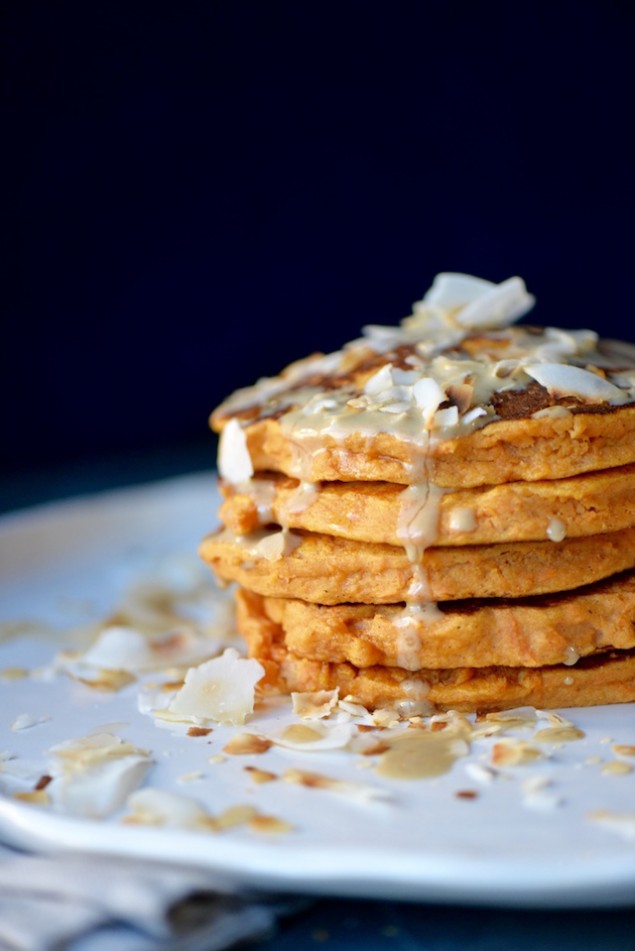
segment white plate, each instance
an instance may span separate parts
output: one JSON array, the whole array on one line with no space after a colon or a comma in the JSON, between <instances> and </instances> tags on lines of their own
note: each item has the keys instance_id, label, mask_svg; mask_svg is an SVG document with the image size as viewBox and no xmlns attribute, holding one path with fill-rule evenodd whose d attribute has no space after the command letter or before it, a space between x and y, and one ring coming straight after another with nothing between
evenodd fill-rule
<instances>
[{"instance_id":1,"label":"white plate","mask_svg":"<svg viewBox=\"0 0 635 951\"><path fill-rule=\"evenodd\" d=\"M192 738L160 728L137 710L138 684L105 695L60 675L47 679L29 677L1 682L0 750L14 754L26 777L21 784L0 764L0 835L7 843L38 850L76 850L140 857L204 867L230 887L341 895L542 906L607 906L633 903L635 890L635 817L635 770L622 776L603 772L603 764L616 759L612 744L635 744L635 708L633 704L563 712L587 734L582 740L548 748L548 759L502 770L491 784L479 784L470 764L487 762L494 740L481 740L445 774L434 779L403 781L384 779L375 772L372 761L343 751L300 753L274 747L261 756L229 757L213 762L236 728L217 725L209 736ZM0 617L3 622L30 619L58 625L57 637L37 637L25 632L0 642L0 669L46 665L65 642L65 630L81 621L106 616L130 581L164 567L177 554L192 554L201 535L214 525L217 496L212 477L194 476L18 513L0 520ZM31 787L33 774L45 772L49 747L106 724L139 747L152 751L154 763L144 783L193 797L214 814L235 803L249 803L292 824L292 833L269 837L242 827L215 834L121 825L121 811L106 820L79 819L15 800L14 791ZM278 782L255 784L243 767L250 764L278 773L295 766L384 791L384 799L367 801L334 792ZM273 734L295 719L286 703L261 707L242 730ZM528 777L548 779L552 804L545 798L529 803L522 792ZM47 720L16 733L10 725L20 713ZM599 810L622 818L615 829L590 819ZM456 793L475 789L477 798L459 798ZM203 775L186 783L182 779L195 771Z\"/></svg>"}]
</instances>

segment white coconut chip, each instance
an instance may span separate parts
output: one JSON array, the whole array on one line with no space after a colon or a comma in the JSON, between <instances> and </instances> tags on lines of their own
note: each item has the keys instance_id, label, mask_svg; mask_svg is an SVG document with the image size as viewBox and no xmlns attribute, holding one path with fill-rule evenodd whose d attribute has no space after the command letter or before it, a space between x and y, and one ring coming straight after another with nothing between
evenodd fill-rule
<instances>
[{"instance_id":1,"label":"white coconut chip","mask_svg":"<svg viewBox=\"0 0 635 951\"><path fill-rule=\"evenodd\" d=\"M412 388L415 401L421 411L426 421L432 419L440 404L447 399L447 395L436 380L431 377L423 377L416 382Z\"/></svg>"},{"instance_id":2,"label":"white coconut chip","mask_svg":"<svg viewBox=\"0 0 635 951\"><path fill-rule=\"evenodd\" d=\"M123 805L130 793L139 786L152 762L148 753L110 733L100 733L87 736L60 744L50 749L51 765L48 771L53 778L47 789L53 803L58 810L68 814L90 818L102 818L111 814Z\"/></svg>"},{"instance_id":3,"label":"white coconut chip","mask_svg":"<svg viewBox=\"0 0 635 951\"><path fill-rule=\"evenodd\" d=\"M232 418L225 425L221 434L219 444L218 465L219 473L225 480L233 484L240 484L251 478L255 474L247 443L246 435L239 422L236 418Z\"/></svg>"},{"instance_id":4,"label":"white coconut chip","mask_svg":"<svg viewBox=\"0 0 635 951\"><path fill-rule=\"evenodd\" d=\"M304 723L293 724L285 729L282 733L272 738L274 743L278 746L300 752L323 752L328 750L345 749L351 740L355 726L349 722L345 722L329 725L319 722L314 722L310 726Z\"/></svg>"},{"instance_id":5,"label":"white coconut chip","mask_svg":"<svg viewBox=\"0 0 635 951\"><path fill-rule=\"evenodd\" d=\"M264 675L264 668L257 660L241 658L236 649L228 648L223 654L187 671L184 684L167 707L167 711L186 721L201 725L211 722L218 722L236 725L243 724L248 716L253 712L255 699L255 686Z\"/></svg>"},{"instance_id":6,"label":"white coconut chip","mask_svg":"<svg viewBox=\"0 0 635 951\"><path fill-rule=\"evenodd\" d=\"M457 315L457 322L462 326L476 329L481 328L504 327L514 322L526 313L534 306L535 298L527 292L524 282L520 277L512 277L497 285L493 284L477 297L461 309Z\"/></svg>"},{"instance_id":7,"label":"white coconut chip","mask_svg":"<svg viewBox=\"0 0 635 951\"><path fill-rule=\"evenodd\" d=\"M555 792L551 789L552 781L546 776L537 774L524 779L521 785L523 795L522 802L523 806L532 810L544 812L551 811L563 804L564 800L562 796Z\"/></svg>"},{"instance_id":8,"label":"white coconut chip","mask_svg":"<svg viewBox=\"0 0 635 951\"><path fill-rule=\"evenodd\" d=\"M364 394L372 396L377 395L390 388L394 385L392 373L392 364L386 364L379 370L372 375L366 382L364 386Z\"/></svg>"},{"instance_id":9,"label":"white coconut chip","mask_svg":"<svg viewBox=\"0 0 635 951\"><path fill-rule=\"evenodd\" d=\"M190 797L150 787L132 793L127 799L126 806L130 810L124 821L128 823L134 823L185 829L213 829L213 821L211 816L200 804Z\"/></svg>"},{"instance_id":10,"label":"white coconut chip","mask_svg":"<svg viewBox=\"0 0 635 951\"><path fill-rule=\"evenodd\" d=\"M110 670L125 670L137 673L161 669L170 666L190 666L209 657L217 651L220 646L201 634L196 635L193 631L175 630L152 636L144 634L134 628L125 626L112 626L104 629L96 641L78 660L81 665Z\"/></svg>"},{"instance_id":11,"label":"white coconut chip","mask_svg":"<svg viewBox=\"0 0 635 951\"><path fill-rule=\"evenodd\" d=\"M627 402L629 398L628 394L598 374L579 367L557 363L542 363L524 367L524 372L546 388L551 394L565 396L572 396L593 402L608 402L615 405Z\"/></svg>"},{"instance_id":12,"label":"white coconut chip","mask_svg":"<svg viewBox=\"0 0 635 951\"><path fill-rule=\"evenodd\" d=\"M11 725L11 730L15 732L25 730L49 721L51 718L49 715L45 715L37 717L26 713L22 713L17 716Z\"/></svg>"}]
</instances>

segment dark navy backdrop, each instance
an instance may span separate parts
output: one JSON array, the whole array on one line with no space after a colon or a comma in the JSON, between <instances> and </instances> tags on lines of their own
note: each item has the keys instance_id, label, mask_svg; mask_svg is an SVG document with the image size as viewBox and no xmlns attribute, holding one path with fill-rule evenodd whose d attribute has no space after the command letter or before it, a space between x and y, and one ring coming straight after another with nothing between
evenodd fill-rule
<instances>
[{"instance_id":1,"label":"dark navy backdrop","mask_svg":"<svg viewBox=\"0 0 635 951\"><path fill-rule=\"evenodd\" d=\"M628 4L608 0L542 3L268 2L12 2L4 5L2 115L6 240L2 365L4 452L8 469L19 470L112 454L131 454L206 439L206 414L228 391L315 349L334 349L366 323L400 319L440 269L464 270L497 280L520 273L539 299L536 321L590 327L633 339L633 157L629 138L633 120L632 15Z\"/></svg>"}]
</instances>

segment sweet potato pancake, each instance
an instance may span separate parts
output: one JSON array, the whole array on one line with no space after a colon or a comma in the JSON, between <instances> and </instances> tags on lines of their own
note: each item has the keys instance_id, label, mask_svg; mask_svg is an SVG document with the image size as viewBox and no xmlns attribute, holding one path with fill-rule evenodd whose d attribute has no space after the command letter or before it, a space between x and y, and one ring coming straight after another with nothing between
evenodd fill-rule
<instances>
[{"instance_id":1,"label":"sweet potato pancake","mask_svg":"<svg viewBox=\"0 0 635 951\"><path fill-rule=\"evenodd\" d=\"M515 324L535 303L518 277L496 284L463 275L442 274L410 316L395 327L366 326L361 337L333 354L310 356L232 395L212 414L211 425L221 434L219 454L223 529L202 540L201 555L222 582L238 583L239 624L251 654L264 664L271 687L281 691L338 688L371 707L423 699L439 709L503 709L523 702L554 707L635 700L635 346L601 339L593 331Z\"/></svg>"}]
</instances>

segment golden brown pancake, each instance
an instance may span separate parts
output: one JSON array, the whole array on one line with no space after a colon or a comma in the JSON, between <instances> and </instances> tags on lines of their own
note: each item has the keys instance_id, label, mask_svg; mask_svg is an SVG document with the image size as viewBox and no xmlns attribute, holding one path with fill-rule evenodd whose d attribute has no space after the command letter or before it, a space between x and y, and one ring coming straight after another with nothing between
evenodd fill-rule
<instances>
[{"instance_id":1,"label":"golden brown pancake","mask_svg":"<svg viewBox=\"0 0 635 951\"><path fill-rule=\"evenodd\" d=\"M628 649L635 647L635 571L565 594L518 599L446 603L431 611L418 611L399 605L369 605L349 604L326 606L281 598L266 598L240 588L237 593L238 626L256 656L268 655L274 645L282 644L294 655L321 662L350 663L359 668L382 665L407 669L504 666L527 667L576 663L580 657L613 648Z\"/></svg>"},{"instance_id":2,"label":"golden brown pancake","mask_svg":"<svg viewBox=\"0 0 635 951\"><path fill-rule=\"evenodd\" d=\"M282 532L265 530L254 535L238 537L227 531L208 536L200 545L200 555L223 582L235 581L256 593L274 597L288 597L328 605L343 603L388 604L402 601L419 602L423 600L442 601L476 597L487 598L517 597L567 590L602 579L635 565L635 527L616 532L555 542L547 541L452 547L432 547L423 552L416 564L411 562L403 548L308 533L286 535ZM289 545L286 552L274 545Z\"/></svg>"},{"instance_id":3,"label":"golden brown pancake","mask_svg":"<svg viewBox=\"0 0 635 951\"><path fill-rule=\"evenodd\" d=\"M284 692L336 688L370 707L426 702L441 710L497 710L525 704L547 707L635 701L635 346L601 339L593 332L513 324L534 302L518 277L496 285L462 275L440 275L412 315L396 327L367 327L362 338L333 353L308 357L232 395L211 415L211 426L220 433L219 468L225 500L220 512L225 529L202 540L200 552L222 583L238 582L239 625L252 655L264 664L269 685Z\"/></svg>"},{"instance_id":4,"label":"golden brown pancake","mask_svg":"<svg viewBox=\"0 0 635 951\"><path fill-rule=\"evenodd\" d=\"M635 406L630 405L604 411L576 411L569 414L517 420L498 420L468 435L445 440L423 455L419 447L388 432L378 432L373 435L353 432L337 439L327 433L315 434L312 439L285 431L279 420L267 418L249 423L244 429L254 471L278 471L305 481L386 481L404 485L417 484L421 479L421 464L425 458L426 476L434 484L447 488L462 488L521 480L527 481L565 478L581 473L635 463Z\"/></svg>"},{"instance_id":5,"label":"golden brown pancake","mask_svg":"<svg viewBox=\"0 0 635 951\"><path fill-rule=\"evenodd\" d=\"M520 482L443 493L439 497L435 544L445 546L540 540L553 536L578 537L615 531L635 525L635 464L564 479ZM261 473L242 486L220 483L225 500L219 512L222 522L238 535L244 535L270 524L367 542L403 545L407 538L405 523L416 506L405 487L389 483L328 482L309 487L295 480L275 473Z\"/></svg>"},{"instance_id":6,"label":"golden brown pancake","mask_svg":"<svg viewBox=\"0 0 635 951\"><path fill-rule=\"evenodd\" d=\"M451 488L559 478L635 462L635 347L603 341L589 331L564 331L553 328L496 325L477 329L459 321L450 311L442 315L424 299L424 306L398 328L369 328L366 337L330 355L315 355L293 364L277 376L236 392L211 415L212 426L220 433L233 420L232 440L239 425L255 471L275 470L305 481L383 481L409 485L428 481ZM222 439L220 462L223 474L225 450Z\"/></svg>"},{"instance_id":7,"label":"golden brown pancake","mask_svg":"<svg viewBox=\"0 0 635 951\"><path fill-rule=\"evenodd\" d=\"M591 656L580 661L574 666L559 665L530 668L497 666L484 668L428 669L412 672L399 668L380 666L359 669L348 663L323 663L294 655L281 646L275 646L270 656L258 656L266 671L264 684L279 692L305 692L339 689L341 696L351 696L369 709L394 705L407 707L409 702L427 701L434 710L468 712L486 712L528 705L540 708L588 706L635 701L635 651L612 651Z\"/></svg>"}]
</instances>

